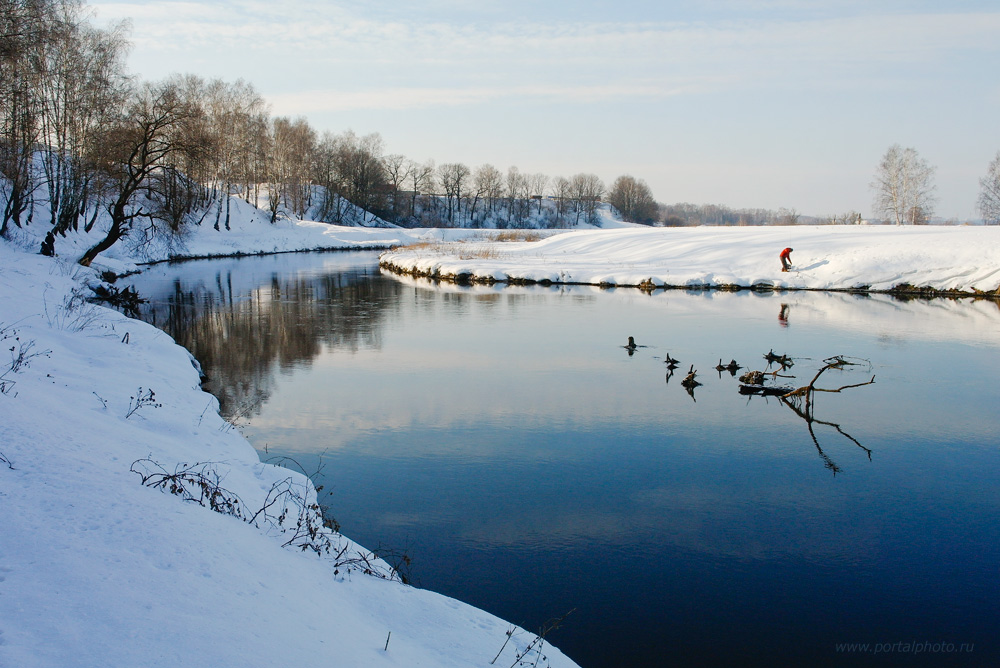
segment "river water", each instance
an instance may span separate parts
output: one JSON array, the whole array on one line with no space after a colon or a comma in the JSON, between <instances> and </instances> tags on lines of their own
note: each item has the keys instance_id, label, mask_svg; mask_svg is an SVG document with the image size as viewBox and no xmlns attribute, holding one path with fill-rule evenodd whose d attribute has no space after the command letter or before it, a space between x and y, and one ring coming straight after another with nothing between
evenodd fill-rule
<instances>
[{"instance_id":1,"label":"river water","mask_svg":"<svg viewBox=\"0 0 1000 668\"><path fill-rule=\"evenodd\" d=\"M1000 308L991 301L911 300L828 293L644 292L583 287L458 287L381 275L373 253L327 253L203 261L157 266L129 280L150 302L142 314L196 354L223 409L266 459L290 456L330 493L326 500L345 534L369 547L412 557L412 582L473 604L532 630L567 615L547 638L583 666L824 665L988 665L1000 660L996 631L1000 610L1000 419L998 408ZM737 378L747 368L781 373L775 383L804 387L834 354L851 363L823 374L815 386L843 392L814 394L810 413L773 397L741 395ZM795 362L783 371L763 358L771 350ZM680 383L693 365L700 385L689 391ZM713 368L722 360L745 367L735 374ZM678 359L672 375L664 361ZM630 335L640 347L623 347Z\"/></svg>"}]
</instances>

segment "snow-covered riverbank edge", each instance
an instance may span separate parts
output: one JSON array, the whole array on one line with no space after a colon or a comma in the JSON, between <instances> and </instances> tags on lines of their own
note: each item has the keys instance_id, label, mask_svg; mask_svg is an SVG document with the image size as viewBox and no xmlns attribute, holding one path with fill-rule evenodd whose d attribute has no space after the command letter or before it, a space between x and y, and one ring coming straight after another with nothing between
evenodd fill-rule
<instances>
[{"instance_id":1,"label":"snow-covered riverbank edge","mask_svg":"<svg viewBox=\"0 0 1000 668\"><path fill-rule=\"evenodd\" d=\"M346 228L310 223L287 223L224 232L198 230L185 241L183 252L149 249L139 257L122 247L85 269L72 262L88 238L58 239L56 260L36 255L38 239L25 235L14 243L0 241L0 332L4 349L0 362L0 505L5 511L0 553L0 666L36 667L209 665L230 666L489 666L503 646L495 665L511 665L536 637L480 610L440 595L365 574L356 557L368 551L335 533L331 555L284 547L296 515L279 525L280 506L271 507L269 520L244 521L143 484L133 469L173 471L200 463L230 500L238 497L246 519L268 504L276 489L290 488L309 506L316 494L305 475L261 462L252 446L218 414L218 401L201 390L199 374L188 352L156 328L85 300L103 271L133 271L137 263L181 255L225 255L335 248L385 247L422 238L443 238L439 231ZM576 665L545 642L543 666Z\"/></svg>"},{"instance_id":2,"label":"snow-covered riverbank edge","mask_svg":"<svg viewBox=\"0 0 1000 668\"><path fill-rule=\"evenodd\" d=\"M1000 296L1000 227L791 226L775 228L638 228L569 232L538 241L497 244L492 242L426 244L383 252L379 264L389 272L462 283L569 284L668 289L834 290L860 292L893 292L926 295ZM793 271L782 273L778 255L782 248L792 247Z\"/></svg>"}]
</instances>

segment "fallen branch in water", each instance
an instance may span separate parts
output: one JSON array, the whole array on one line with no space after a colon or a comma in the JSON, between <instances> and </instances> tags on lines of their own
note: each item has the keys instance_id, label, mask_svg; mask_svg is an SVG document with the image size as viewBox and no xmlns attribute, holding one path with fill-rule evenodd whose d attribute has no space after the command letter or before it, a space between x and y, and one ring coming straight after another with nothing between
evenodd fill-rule
<instances>
[{"instance_id":1,"label":"fallen branch in water","mask_svg":"<svg viewBox=\"0 0 1000 668\"><path fill-rule=\"evenodd\" d=\"M865 451L870 462L873 452L844 430L839 424L817 419L814 414L815 408L814 396L816 392L839 393L848 389L874 384L876 376L865 382L849 384L834 388L824 388L816 387L816 383L826 371L860 364L842 356L834 356L823 360L824 364L807 385L796 388L768 385L763 384L769 375L771 379L791 377L781 375L777 372L749 371L740 377L740 394L774 396L806 422L809 435L826 466L835 474L841 471L840 467L822 450L814 430L814 423L832 427L860 448Z\"/></svg>"}]
</instances>

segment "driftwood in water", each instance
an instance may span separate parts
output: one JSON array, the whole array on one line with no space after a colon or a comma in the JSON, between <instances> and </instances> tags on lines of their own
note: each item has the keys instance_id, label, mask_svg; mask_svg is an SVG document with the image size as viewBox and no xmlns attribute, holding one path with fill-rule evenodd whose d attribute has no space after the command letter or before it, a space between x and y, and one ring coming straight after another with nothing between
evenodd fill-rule
<instances>
[{"instance_id":1,"label":"driftwood in water","mask_svg":"<svg viewBox=\"0 0 1000 668\"><path fill-rule=\"evenodd\" d=\"M784 396L791 392L795 391L796 388L787 386L765 385L765 381L769 376L772 380L779 377L784 378L790 378L793 376L783 376L777 371L767 372L756 370L749 371L740 376L739 380L740 384L739 389L740 394L749 395L776 396Z\"/></svg>"},{"instance_id":2,"label":"driftwood in water","mask_svg":"<svg viewBox=\"0 0 1000 668\"><path fill-rule=\"evenodd\" d=\"M847 360L841 356L835 356L824 360L824 365L816 374L808 385L796 389L782 397L787 398L795 397L804 398L805 406L807 411L811 410L812 397L815 392L823 392L838 393L844 390L867 385L874 384L875 380L874 374L869 381L861 383L847 385L834 389L816 388L815 384L821 375L825 372L831 369L837 369L856 364Z\"/></svg>"},{"instance_id":3,"label":"driftwood in water","mask_svg":"<svg viewBox=\"0 0 1000 668\"><path fill-rule=\"evenodd\" d=\"M769 366L772 364L778 364L784 369L788 368L794 365L794 360L787 355L778 355L774 353L773 348L768 353L764 355L764 359L767 361Z\"/></svg>"},{"instance_id":4,"label":"driftwood in water","mask_svg":"<svg viewBox=\"0 0 1000 668\"><path fill-rule=\"evenodd\" d=\"M835 474L842 470L822 449L814 430L814 424L829 426L833 428L860 448L865 451L870 462L872 452L844 430L839 424L817 419L814 414L815 408L814 394L818 392L839 393L848 389L874 384L876 376L865 382L846 385L831 389L816 387L816 383L825 372L831 369L839 369L857 364L841 356L824 359L824 364L807 385L796 388L763 385L767 375L775 378L779 376L777 372L769 372L751 371L741 376L740 394L775 396L785 405L806 422L810 436L825 465Z\"/></svg>"},{"instance_id":5,"label":"driftwood in water","mask_svg":"<svg viewBox=\"0 0 1000 668\"><path fill-rule=\"evenodd\" d=\"M873 384L875 380L874 374L868 382L847 385L837 388L817 388L815 384L822 374L831 369L836 369L855 364L840 356L824 359L824 365L807 385L798 388L763 385L767 378L790 378L794 376L784 376L775 371L771 372L757 371L749 371L740 376L740 393L778 396L784 399L795 398L800 398L804 400L806 410L810 410L813 399L812 395L816 392L838 393L847 389Z\"/></svg>"}]
</instances>

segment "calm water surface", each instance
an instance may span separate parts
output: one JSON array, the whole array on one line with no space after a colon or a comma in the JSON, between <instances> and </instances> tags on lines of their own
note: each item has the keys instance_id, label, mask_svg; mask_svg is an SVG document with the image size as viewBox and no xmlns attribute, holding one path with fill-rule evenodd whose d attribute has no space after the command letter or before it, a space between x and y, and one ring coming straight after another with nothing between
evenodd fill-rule
<instances>
[{"instance_id":1,"label":"calm water surface","mask_svg":"<svg viewBox=\"0 0 1000 668\"><path fill-rule=\"evenodd\" d=\"M1000 310L994 302L910 301L820 293L773 294L604 291L594 288L463 288L381 276L374 253L296 255L187 263L154 268L132 281L151 302L144 314L199 357L226 414L236 416L262 457L292 456L332 492L329 502L345 533L368 547L384 546L410 554L414 583L471 603L531 629L573 610L550 640L586 668L609 666L798 665L994 665L1000 662L1000 424L997 383L1000 372ZM740 396L734 376L713 369L720 359L763 371L771 349L795 358L785 383L805 386L829 355L848 355L857 365L824 374L818 386L833 388L875 379L875 384L817 396L812 424L776 399ZM692 363L702 384L689 393L679 384ZM630 334L642 345L631 355L622 347ZM663 360L668 354L681 362L671 377ZM868 653L842 647L849 643L871 643Z\"/></svg>"}]
</instances>

